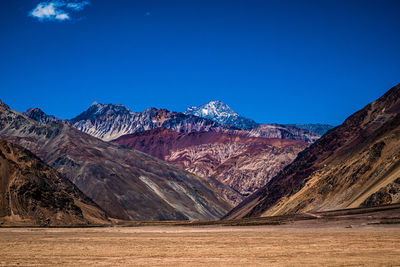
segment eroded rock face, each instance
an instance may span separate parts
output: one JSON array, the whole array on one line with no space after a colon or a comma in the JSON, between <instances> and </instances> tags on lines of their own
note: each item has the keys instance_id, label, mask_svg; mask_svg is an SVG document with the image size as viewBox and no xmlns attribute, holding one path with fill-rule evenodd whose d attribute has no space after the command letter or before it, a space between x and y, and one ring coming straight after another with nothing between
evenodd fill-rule
<instances>
[{"instance_id":1,"label":"eroded rock face","mask_svg":"<svg viewBox=\"0 0 400 267\"><path fill-rule=\"evenodd\" d=\"M224 215L231 206L223 200L217 196L215 192L206 179L202 179L174 166L140 152L124 148L119 145L102 141L65 124L55 123L38 123L15 111L11 110L4 105L0 105L0 137L29 149L48 164L56 169L68 178L112 217L130 220L177 220L200 219L216 219Z\"/></svg>"},{"instance_id":2,"label":"eroded rock face","mask_svg":"<svg viewBox=\"0 0 400 267\"><path fill-rule=\"evenodd\" d=\"M66 178L42 161L29 151L17 145L1 140L0 141L0 223L4 225L37 225L41 226L72 225L106 224L110 223L105 212L98 207L92 200L87 197L75 186Z\"/></svg>"},{"instance_id":3,"label":"eroded rock face","mask_svg":"<svg viewBox=\"0 0 400 267\"><path fill-rule=\"evenodd\" d=\"M150 154L202 177L210 177L229 187L231 191L224 187L219 187L220 195L233 204L240 202L244 197L262 187L274 176L295 158L300 151L309 145L303 141L246 137L247 136L210 132L179 133L166 129L159 128L157 129L123 136L113 141L126 146Z\"/></svg>"},{"instance_id":4,"label":"eroded rock face","mask_svg":"<svg viewBox=\"0 0 400 267\"><path fill-rule=\"evenodd\" d=\"M52 115L48 115L40 109L38 108L31 108L23 112L23 116L24 115L36 121L41 122L47 122L68 123L68 121L67 120L63 120Z\"/></svg>"},{"instance_id":5,"label":"eroded rock face","mask_svg":"<svg viewBox=\"0 0 400 267\"><path fill-rule=\"evenodd\" d=\"M248 198L230 212L226 218L238 218L256 216L263 216L326 210L352 208L363 206L372 206L399 202L396 180L400 175L400 86L396 86L376 101L368 105L348 118L343 124L330 131L304 151L300 153L296 160L262 188Z\"/></svg>"}]
</instances>

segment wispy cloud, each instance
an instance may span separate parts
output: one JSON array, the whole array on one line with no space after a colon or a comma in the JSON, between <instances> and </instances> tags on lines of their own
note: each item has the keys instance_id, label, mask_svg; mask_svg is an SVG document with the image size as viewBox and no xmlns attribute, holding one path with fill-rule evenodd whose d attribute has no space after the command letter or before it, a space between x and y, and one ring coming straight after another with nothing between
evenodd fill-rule
<instances>
[{"instance_id":1,"label":"wispy cloud","mask_svg":"<svg viewBox=\"0 0 400 267\"><path fill-rule=\"evenodd\" d=\"M67 3L66 6L68 8L78 11L82 10L85 6L91 4L87 1L83 1L79 2L75 2Z\"/></svg>"},{"instance_id":2,"label":"wispy cloud","mask_svg":"<svg viewBox=\"0 0 400 267\"><path fill-rule=\"evenodd\" d=\"M68 10L76 12L76 11L80 11L84 9L84 7L90 4L90 2L81 0L79 1L54 0L53 0L49 1L41 2L29 13L29 15L42 21L55 21L53 20L63 21L70 20L71 16Z\"/></svg>"}]
</instances>

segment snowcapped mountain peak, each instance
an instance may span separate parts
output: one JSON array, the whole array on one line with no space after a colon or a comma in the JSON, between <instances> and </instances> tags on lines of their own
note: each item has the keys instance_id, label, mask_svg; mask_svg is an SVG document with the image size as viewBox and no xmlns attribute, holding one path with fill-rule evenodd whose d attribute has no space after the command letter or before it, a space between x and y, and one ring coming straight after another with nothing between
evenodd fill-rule
<instances>
[{"instance_id":1,"label":"snowcapped mountain peak","mask_svg":"<svg viewBox=\"0 0 400 267\"><path fill-rule=\"evenodd\" d=\"M240 129L248 129L256 126L257 123L250 119L242 117L228 106L222 102L218 100L214 100L209 102L198 107L189 107L184 113L210 119L218 123L233 126Z\"/></svg>"},{"instance_id":2,"label":"snowcapped mountain peak","mask_svg":"<svg viewBox=\"0 0 400 267\"><path fill-rule=\"evenodd\" d=\"M202 116L200 117L207 116L220 117L224 117L239 116L239 114L232 110L230 107L219 100L214 100L209 102L198 107L194 107L188 108L187 112L193 111L193 112L201 114L201 115L195 114L193 115Z\"/></svg>"},{"instance_id":3,"label":"snowcapped mountain peak","mask_svg":"<svg viewBox=\"0 0 400 267\"><path fill-rule=\"evenodd\" d=\"M213 100L203 105L214 106L220 107L224 108L227 108L233 111L228 105L219 100Z\"/></svg>"}]
</instances>

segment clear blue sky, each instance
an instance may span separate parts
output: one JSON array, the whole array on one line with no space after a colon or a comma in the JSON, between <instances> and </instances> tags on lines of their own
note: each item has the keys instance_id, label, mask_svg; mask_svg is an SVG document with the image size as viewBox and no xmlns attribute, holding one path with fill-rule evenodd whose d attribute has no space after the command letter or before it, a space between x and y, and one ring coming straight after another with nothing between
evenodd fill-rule
<instances>
[{"instance_id":1,"label":"clear blue sky","mask_svg":"<svg viewBox=\"0 0 400 267\"><path fill-rule=\"evenodd\" d=\"M53 6L53 14L37 7L46 7L51 2L38 0L2 0L0 19L0 99L21 112L30 107L40 107L46 112L62 118L71 118L84 110L94 101L123 104L134 111L141 111L151 106L182 111L188 106L199 105L212 100L221 100L243 115L259 122L295 123L300 122L340 124L346 117L400 82L400 1L349 1L317 1L219 0L159 0L90 0L89 6L82 0L68 1L82 6L67 7L67 2Z\"/></svg>"}]
</instances>

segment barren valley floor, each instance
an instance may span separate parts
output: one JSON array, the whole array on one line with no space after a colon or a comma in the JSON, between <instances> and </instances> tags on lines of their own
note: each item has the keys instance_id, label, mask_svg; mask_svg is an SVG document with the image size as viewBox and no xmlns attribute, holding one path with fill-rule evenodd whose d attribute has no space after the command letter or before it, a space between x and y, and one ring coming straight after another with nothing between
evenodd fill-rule
<instances>
[{"instance_id":1,"label":"barren valley floor","mask_svg":"<svg viewBox=\"0 0 400 267\"><path fill-rule=\"evenodd\" d=\"M317 226L300 225L287 226L247 226L243 227L221 226L157 226L135 227L83 228L0 228L0 266L54 265L65 266L119 266L165 265L174 266L180 265L229 266L275 265L292 266L302 265L313 266L327 265L332 266L354 265L383 266L400 265L400 227L396 225L357 226L352 228L347 228L343 225Z\"/></svg>"}]
</instances>

